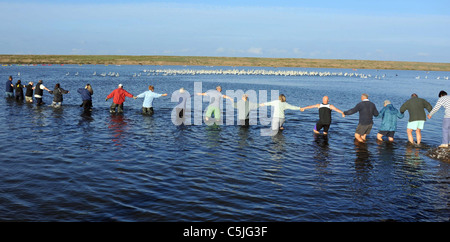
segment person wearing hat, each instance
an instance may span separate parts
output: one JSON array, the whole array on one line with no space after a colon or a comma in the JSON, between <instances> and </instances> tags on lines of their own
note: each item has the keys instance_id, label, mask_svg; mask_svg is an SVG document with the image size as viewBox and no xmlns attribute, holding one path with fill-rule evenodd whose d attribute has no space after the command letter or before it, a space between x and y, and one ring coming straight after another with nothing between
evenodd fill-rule
<instances>
[{"instance_id":1,"label":"person wearing hat","mask_svg":"<svg viewBox=\"0 0 450 242\"><path fill-rule=\"evenodd\" d=\"M404 114L400 113L391 103L388 99L384 101L384 106L380 112L379 111L379 116L376 118L380 118L382 119L378 134L377 135L377 140L382 141L382 136L386 136L390 142L394 142L394 136L397 126L397 119L400 119L404 117Z\"/></svg>"},{"instance_id":2,"label":"person wearing hat","mask_svg":"<svg viewBox=\"0 0 450 242\"><path fill-rule=\"evenodd\" d=\"M110 113L115 113L117 107L117 113L123 113L123 104L125 100L125 97L135 98L134 96L125 90L123 89L123 85L121 84L119 84L117 89L113 90L106 98L106 101L108 101L108 99L113 98L113 102L111 106L110 107Z\"/></svg>"}]
</instances>

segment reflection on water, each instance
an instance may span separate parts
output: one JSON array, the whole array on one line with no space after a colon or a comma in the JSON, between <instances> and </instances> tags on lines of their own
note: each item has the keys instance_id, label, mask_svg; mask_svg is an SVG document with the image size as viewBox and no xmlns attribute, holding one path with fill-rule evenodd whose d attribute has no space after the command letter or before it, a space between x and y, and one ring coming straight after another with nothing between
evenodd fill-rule
<instances>
[{"instance_id":1,"label":"reflection on water","mask_svg":"<svg viewBox=\"0 0 450 242\"><path fill-rule=\"evenodd\" d=\"M285 150L286 141L282 130L275 135L271 137L272 143L270 147L269 151L271 158L272 161L280 162L284 161L285 157L286 149Z\"/></svg>"},{"instance_id":2,"label":"reflection on water","mask_svg":"<svg viewBox=\"0 0 450 242\"><path fill-rule=\"evenodd\" d=\"M330 159L329 160L330 155L330 151L328 139L328 135L314 134L313 133L314 141L313 145L314 149L314 160L317 162L318 166L321 166L326 167L328 163L329 165Z\"/></svg>"},{"instance_id":3,"label":"reflection on water","mask_svg":"<svg viewBox=\"0 0 450 242\"><path fill-rule=\"evenodd\" d=\"M358 174L362 175L364 174L368 174L373 167L372 164L372 157L371 153L368 148L369 143L365 142L364 143L358 142L355 138L354 143L355 152L356 156L354 164L355 162L355 169L357 173Z\"/></svg>"},{"instance_id":4,"label":"reflection on water","mask_svg":"<svg viewBox=\"0 0 450 242\"><path fill-rule=\"evenodd\" d=\"M406 146L406 119L399 120L395 142L375 142L375 131L365 144L353 143L353 132L357 116L333 119L333 131L329 136L313 135L310 128L317 122L317 113L287 111L287 129L273 136L264 135L269 126L258 119L258 124L249 127L218 125L175 126L171 121L171 113L176 103L163 98L154 101L154 116L141 115L142 102L128 99L124 115L109 114L109 104L103 99L122 82L130 93L136 94L148 89L149 82L163 93L170 93L184 86L191 94L195 82L203 82L203 92L220 84L224 90L257 90L278 91L289 97L289 103L303 105L317 102L317 97L328 95L340 109L345 110L355 106L355 97L368 90L378 108L388 98L398 107L416 90L431 103L437 102L437 92L442 89L441 83L429 78L426 83L415 81L416 72L401 71L382 80L363 79L340 76L327 77L313 76L306 77L245 75L241 76L221 75L131 76L145 69L162 68L155 66L69 66L21 67L11 66L0 69L0 79L21 71L24 80L36 80L44 75L49 86L62 81L69 91L82 88L88 80L96 90L93 96L94 111L87 113L82 112L80 95L74 92L67 94L61 109L0 99L0 120L4 125L0 135L5 144L0 147L0 221L111 221L173 221L378 221L392 219L398 221L449 221L449 165L431 159L423 154L427 147ZM423 136L423 144L438 145L441 135L441 121L429 121ZM120 77L110 78L91 74L96 73L120 72ZM191 115L192 123L203 114L207 106L199 96L204 109ZM44 94L44 102L51 103L52 96ZM379 127L380 120L374 119L374 131ZM360 70L379 75L378 70ZM79 76L65 76L69 73L79 72ZM12 147L19 148L19 152L12 151Z\"/></svg>"},{"instance_id":5,"label":"reflection on water","mask_svg":"<svg viewBox=\"0 0 450 242\"><path fill-rule=\"evenodd\" d=\"M128 121L124 118L124 115L120 114L112 114L110 117L109 124L108 122L108 127L112 132L112 137L111 139L114 144L114 146L122 146L123 140L127 139L127 132L126 132L128 128L127 125L128 125Z\"/></svg>"}]
</instances>

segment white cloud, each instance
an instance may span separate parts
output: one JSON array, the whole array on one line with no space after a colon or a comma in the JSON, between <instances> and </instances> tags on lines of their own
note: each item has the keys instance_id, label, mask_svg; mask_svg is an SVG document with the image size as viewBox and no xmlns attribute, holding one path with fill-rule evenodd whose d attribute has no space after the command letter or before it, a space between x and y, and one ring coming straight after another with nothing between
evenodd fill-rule
<instances>
[{"instance_id":1,"label":"white cloud","mask_svg":"<svg viewBox=\"0 0 450 242\"><path fill-rule=\"evenodd\" d=\"M248 49L247 52L248 53L250 54L261 55L263 54L262 48L260 48L252 47Z\"/></svg>"}]
</instances>

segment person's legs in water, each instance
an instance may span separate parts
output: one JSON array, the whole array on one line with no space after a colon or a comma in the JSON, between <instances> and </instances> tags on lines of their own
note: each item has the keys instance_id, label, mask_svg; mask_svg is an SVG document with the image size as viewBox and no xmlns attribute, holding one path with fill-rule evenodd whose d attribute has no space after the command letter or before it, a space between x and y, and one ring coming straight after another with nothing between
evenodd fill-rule
<instances>
[{"instance_id":1,"label":"person's legs in water","mask_svg":"<svg viewBox=\"0 0 450 242\"><path fill-rule=\"evenodd\" d=\"M119 104L117 107L117 112L119 113L123 113L123 104Z\"/></svg>"},{"instance_id":2,"label":"person's legs in water","mask_svg":"<svg viewBox=\"0 0 450 242\"><path fill-rule=\"evenodd\" d=\"M417 129L416 132L416 136L417 144L420 145L421 141L421 129Z\"/></svg>"},{"instance_id":3,"label":"person's legs in water","mask_svg":"<svg viewBox=\"0 0 450 242\"><path fill-rule=\"evenodd\" d=\"M110 113L115 113L116 112L116 108L118 105L114 103L112 103L110 107Z\"/></svg>"}]
</instances>

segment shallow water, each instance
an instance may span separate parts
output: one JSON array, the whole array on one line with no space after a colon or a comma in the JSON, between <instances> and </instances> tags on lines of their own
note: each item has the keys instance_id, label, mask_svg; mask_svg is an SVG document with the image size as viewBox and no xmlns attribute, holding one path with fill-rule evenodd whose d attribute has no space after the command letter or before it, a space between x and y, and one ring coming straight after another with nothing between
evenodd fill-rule
<instances>
[{"instance_id":1,"label":"shallow water","mask_svg":"<svg viewBox=\"0 0 450 242\"><path fill-rule=\"evenodd\" d=\"M3 125L0 135L2 142L0 164L0 221L283 221L450 221L449 196L450 164L429 158L425 154L427 150L440 144L443 109L426 122L423 132L423 144L420 148L407 145L406 126L408 115L399 121L394 143L377 143L375 137L381 120L376 119L367 144L359 145L354 143L353 134L358 121L358 114L343 118L337 113L333 113L333 120L328 137L313 135L312 130L318 117L317 110L287 111L284 131L274 136L261 136L261 130L270 126L258 124L247 129L234 125L209 126L205 125L177 126L170 121L170 115L176 103L169 101L172 92L183 86L193 95L195 82L201 82L204 92L220 84L224 90L268 90L276 90L286 95L289 103L302 106L320 103L322 95L329 95L331 103L342 110L348 110L359 102L360 93L367 92L380 111L384 99L389 99L398 108L414 92L426 99L434 106L439 91L448 88L447 72L317 69L295 68L263 68L155 66L52 65L48 66L12 66L0 67L0 79L6 81L9 75L24 82L42 80L51 90L57 81L71 93L64 96L63 108L57 109L50 107L52 96L46 92L44 98L45 106L39 107L5 99L0 100L1 109L0 120ZM372 77L366 78L340 76L187 75L157 75L143 70L184 69L222 69L304 70L309 71L363 73ZM155 114L151 117L140 115L142 99L126 99L124 115L111 115L108 111L111 101L105 102L105 97L122 82L126 90L135 95L145 91L150 84L155 86L155 92L170 94L155 100ZM82 113L80 95L75 91L89 82L94 87L93 113L87 114ZM120 73L120 77L98 76L110 72ZM203 109L209 103L203 101Z\"/></svg>"}]
</instances>

